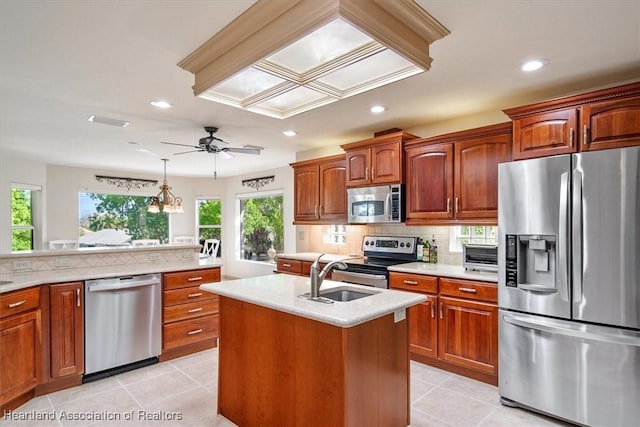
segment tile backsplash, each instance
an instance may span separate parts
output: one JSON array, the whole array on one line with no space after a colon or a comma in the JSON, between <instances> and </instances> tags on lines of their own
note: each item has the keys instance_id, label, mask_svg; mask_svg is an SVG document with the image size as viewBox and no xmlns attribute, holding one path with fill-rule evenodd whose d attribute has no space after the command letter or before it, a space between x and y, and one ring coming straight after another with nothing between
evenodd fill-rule
<instances>
[{"instance_id":1,"label":"tile backsplash","mask_svg":"<svg viewBox=\"0 0 640 427\"><path fill-rule=\"evenodd\" d=\"M438 248L438 262L443 264L462 265L462 252L449 252L450 226L413 226L382 224L373 225L346 225L346 244L335 244L323 243L324 234L328 232L329 226L316 225L310 226L296 225L296 252L313 252L344 255L355 254L362 255L362 240L364 235L393 236L415 236L430 240L435 237Z\"/></svg>"}]
</instances>

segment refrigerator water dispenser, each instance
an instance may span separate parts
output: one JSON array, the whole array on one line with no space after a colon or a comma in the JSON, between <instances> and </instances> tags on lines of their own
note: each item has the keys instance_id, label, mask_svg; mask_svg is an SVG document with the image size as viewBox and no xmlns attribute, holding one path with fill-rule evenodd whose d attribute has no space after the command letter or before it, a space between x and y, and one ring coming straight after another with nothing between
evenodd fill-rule
<instances>
[{"instance_id":1,"label":"refrigerator water dispenser","mask_svg":"<svg viewBox=\"0 0 640 427\"><path fill-rule=\"evenodd\" d=\"M525 288L542 292L552 292L556 290L556 235L527 235L521 234L519 235L506 235L506 286Z\"/></svg>"}]
</instances>

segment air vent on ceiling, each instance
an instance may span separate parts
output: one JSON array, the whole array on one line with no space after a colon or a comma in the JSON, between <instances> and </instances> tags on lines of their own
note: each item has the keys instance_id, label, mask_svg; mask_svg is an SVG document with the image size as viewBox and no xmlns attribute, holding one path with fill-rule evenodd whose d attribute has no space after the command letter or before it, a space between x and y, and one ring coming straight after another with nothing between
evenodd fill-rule
<instances>
[{"instance_id":1,"label":"air vent on ceiling","mask_svg":"<svg viewBox=\"0 0 640 427\"><path fill-rule=\"evenodd\" d=\"M121 127L127 127L130 123L131 122L101 116L91 115L88 119L89 122L99 123L112 126Z\"/></svg>"}]
</instances>

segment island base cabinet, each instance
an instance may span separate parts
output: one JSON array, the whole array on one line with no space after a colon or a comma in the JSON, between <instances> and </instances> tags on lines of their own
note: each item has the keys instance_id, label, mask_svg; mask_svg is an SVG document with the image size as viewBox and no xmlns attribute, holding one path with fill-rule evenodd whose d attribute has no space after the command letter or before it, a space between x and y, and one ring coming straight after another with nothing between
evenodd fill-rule
<instances>
[{"instance_id":1,"label":"island base cabinet","mask_svg":"<svg viewBox=\"0 0 640 427\"><path fill-rule=\"evenodd\" d=\"M409 388L408 331L406 319L395 322L393 314L348 328L343 328L225 297L220 297L220 327L218 412L239 426L377 426L384 427L405 426L409 424Z\"/></svg>"}]
</instances>

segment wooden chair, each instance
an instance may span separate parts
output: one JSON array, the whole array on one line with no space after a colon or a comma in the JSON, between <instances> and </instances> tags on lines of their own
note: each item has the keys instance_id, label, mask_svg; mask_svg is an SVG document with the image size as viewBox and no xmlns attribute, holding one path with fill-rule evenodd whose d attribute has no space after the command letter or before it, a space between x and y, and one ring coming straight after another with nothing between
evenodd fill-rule
<instances>
[{"instance_id":1,"label":"wooden chair","mask_svg":"<svg viewBox=\"0 0 640 427\"><path fill-rule=\"evenodd\" d=\"M159 245L160 243L159 239L140 239L136 240L132 240L131 242L133 246L144 246Z\"/></svg>"},{"instance_id":2,"label":"wooden chair","mask_svg":"<svg viewBox=\"0 0 640 427\"><path fill-rule=\"evenodd\" d=\"M78 248L78 240L61 239L59 240L53 240L49 241L49 249L51 250L66 249L71 249Z\"/></svg>"},{"instance_id":3,"label":"wooden chair","mask_svg":"<svg viewBox=\"0 0 640 427\"><path fill-rule=\"evenodd\" d=\"M217 256L218 250L220 244L220 240L216 239L205 239L203 247L201 253L204 254L208 255L209 257L214 258Z\"/></svg>"},{"instance_id":4,"label":"wooden chair","mask_svg":"<svg viewBox=\"0 0 640 427\"><path fill-rule=\"evenodd\" d=\"M175 237L174 238L174 243L194 244L195 242L195 238L192 236L177 236Z\"/></svg>"}]
</instances>

